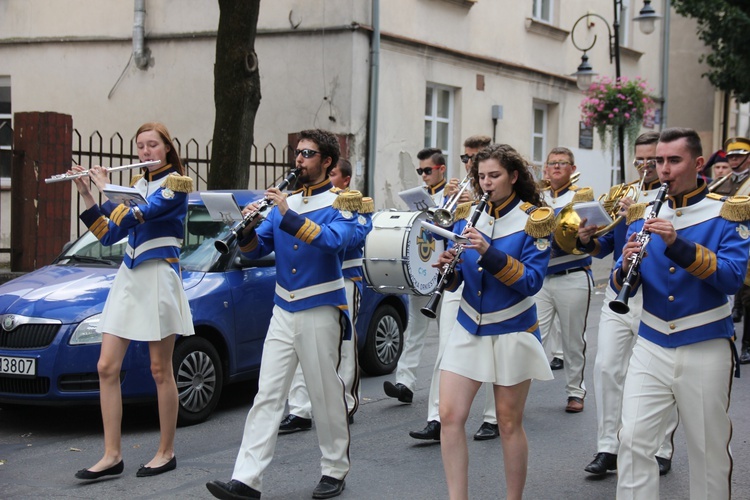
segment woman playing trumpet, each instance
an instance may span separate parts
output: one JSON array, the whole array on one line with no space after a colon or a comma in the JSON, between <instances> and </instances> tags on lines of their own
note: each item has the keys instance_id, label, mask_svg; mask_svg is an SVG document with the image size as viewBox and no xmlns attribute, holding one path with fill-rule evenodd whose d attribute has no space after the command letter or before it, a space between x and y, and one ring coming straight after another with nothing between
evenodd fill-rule
<instances>
[{"instance_id":1,"label":"woman playing trumpet","mask_svg":"<svg viewBox=\"0 0 750 500\"><path fill-rule=\"evenodd\" d=\"M493 383L497 417L503 450L508 499L521 499L525 483L528 448L522 421L525 403L532 379L549 380L552 376L541 342L533 296L542 286L549 257L549 237L554 227L554 212L548 208L537 208L541 203L539 192L523 158L510 146L494 144L476 154L475 161L478 167L476 181L481 190L490 194L487 212L482 214L474 227L466 229L466 220L459 221L453 230L469 239L451 282L451 288L464 284L457 320L447 344L441 366L440 387L441 449L450 499L468 499L468 452L464 427L474 397L483 381ZM449 250L442 254L437 266L442 267L453 260L455 254Z\"/></svg>"}]
</instances>

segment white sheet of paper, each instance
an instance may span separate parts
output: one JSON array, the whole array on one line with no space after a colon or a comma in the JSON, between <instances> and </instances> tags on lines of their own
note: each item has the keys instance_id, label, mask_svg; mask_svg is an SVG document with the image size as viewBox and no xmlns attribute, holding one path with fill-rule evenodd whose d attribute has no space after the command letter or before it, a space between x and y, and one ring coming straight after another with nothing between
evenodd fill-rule
<instances>
[{"instance_id":1,"label":"white sheet of paper","mask_svg":"<svg viewBox=\"0 0 750 500\"><path fill-rule=\"evenodd\" d=\"M148 203L148 202L140 191L133 187L127 187L111 184L106 184L106 185L102 192L111 202L118 204L124 204L128 205L139 204L143 205Z\"/></svg>"},{"instance_id":2,"label":"white sheet of paper","mask_svg":"<svg viewBox=\"0 0 750 500\"><path fill-rule=\"evenodd\" d=\"M613 220L598 201L586 202L576 203L573 207L575 211L581 219L587 218L586 225L606 226L612 223Z\"/></svg>"},{"instance_id":3,"label":"white sheet of paper","mask_svg":"<svg viewBox=\"0 0 750 500\"><path fill-rule=\"evenodd\" d=\"M200 195L213 221L223 221L229 223L235 221L239 221L243 219L241 211L232 193L222 192L201 192Z\"/></svg>"},{"instance_id":4,"label":"white sheet of paper","mask_svg":"<svg viewBox=\"0 0 750 500\"><path fill-rule=\"evenodd\" d=\"M421 221L421 225L427 230L436 234L446 239L462 244L467 244L470 240L467 238L456 234L451 231L425 221Z\"/></svg>"},{"instance_id":5,"label":"white sheet of paper","mask_svg":"<svg viewBox=\"0 0 750 500\"><path fill-rule=\"evenodd\" d=\"M402 200L408 205L410 210L415 211L423 211L436 206L432 196L425 190L423 186L419 186L398 193Z\"/></svg>"}]
</instances>

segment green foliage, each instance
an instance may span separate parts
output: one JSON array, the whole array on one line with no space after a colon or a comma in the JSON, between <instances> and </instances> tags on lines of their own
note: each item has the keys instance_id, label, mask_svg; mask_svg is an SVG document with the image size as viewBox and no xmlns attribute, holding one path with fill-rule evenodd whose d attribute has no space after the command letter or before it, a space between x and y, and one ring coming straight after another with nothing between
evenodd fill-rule
<instances>
[{"instance_id":1,"label":"green foliage","mask_svg":"<svg viewBox=\"0 0 750 500\"><path fill-rule=\"evenodd\" d=\"M711 68L705 75L714 86L721 90L733 93L736 99L742 102L750 102L750 19L750 2L746 0L673 0L672 5L680 15L698 20L698 36L713 52L700 58Z\"/></svg>"}]
</instances>

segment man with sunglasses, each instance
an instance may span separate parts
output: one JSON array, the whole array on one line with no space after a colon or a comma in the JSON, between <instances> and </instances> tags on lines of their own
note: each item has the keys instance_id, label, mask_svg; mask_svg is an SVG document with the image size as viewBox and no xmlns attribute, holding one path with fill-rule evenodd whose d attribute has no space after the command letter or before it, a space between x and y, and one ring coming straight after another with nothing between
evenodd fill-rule
<instances>
[{"instance_id":1,"label":"man with sunglasses","mask_svg":"<svg viewBox=\"0 0 750 500\"><path fill-rule=\"evenodd\" d=\"M245 230L239 243L244 256L256 259L275 250L277 279L273 313L264 344L256 397L247 417L244 434L230 482L210 481L206 486L215 497L225 499L260 498L263 473L273 457L279 424L283 416L284 404L297 363L301 366L310 396L313 413L321 424L317 428L321 459L322 477L313 492L313 498L330 498L340 495L345 486L344 480L349 470L349 432L343 382L336 371L340 360L340 344L352 334L342 267L344 251L355 235L358 209L361 205L361 194L355 192L337 194L327 176L327 169L339 160L339 145L335 134L317 129L301 131L295 154L301 188L288 197L277 188L269 188L264 195L273 205L262 224L257 217ZM256 202L245 208L244 213L259 208Z\"/></svg>"},{"instance_id":2,"label":"man with sunglasses","mask_svg":"<svg viewBox=\"0 0 750 500\"><path fill-rule=\"evenodd\" d=\"M430 296L422 296L410 295L409 299L407 328L404 333L404 343L402 353L397 365L395 384L390 381L384 381L383 388L387 396L398 399L401 403L411 404L413 398L413 393L416 388L416 371L419 364L426 334L429 326L429 319L421 312L421 308L425 306L429 300ZM416 171L421 177L424 183L424 188L432 198L436 206L443 205L444 196L446 163L441 150L436 148L427 148L420 151L417 155L419 166ZM436 425L428 426L426 437L417 437L417 439L432 439L439 440L440 430L440 424L436 421Z\"/></svg>"},{"instance_id":3,"label":"man with sunglasses","mask_svg":"<svg viewBox=\"0 0 750 500\"><path fill-rule=\"evenodd\" d=\"M618 315L610 309L609 304L617 295L612 286L607 286L600 317L598 343L593 376L597 418L597 451L592 462L583 469L587 472L596 475L602 475L617 468L617 455L619 444L617 436L620 426L623 387L630 357L636 339L642 311L642 297L640 293L629 299L630 312ZM656 169L655 153L659 137L659 132L647 132L636 138L634 167L638 170L641 178L630 184L637 189L642 186L637 203L649 203L653 201L660 185ZM611 253L614 259L613 264L617 261L626 242L627 224L623 222L607 233L598 238L592 238L597 229L596 225L587 226L585 217L579 226L578 247L595 258L603 258ZM672 438L678 423L677 411L670 414L664 440L656 456L661 476L670 471L673 451ZM620 215L626 215L628 209L633 203L633 198L625 197L620 202Z\"/></svg>"}]
</instances>

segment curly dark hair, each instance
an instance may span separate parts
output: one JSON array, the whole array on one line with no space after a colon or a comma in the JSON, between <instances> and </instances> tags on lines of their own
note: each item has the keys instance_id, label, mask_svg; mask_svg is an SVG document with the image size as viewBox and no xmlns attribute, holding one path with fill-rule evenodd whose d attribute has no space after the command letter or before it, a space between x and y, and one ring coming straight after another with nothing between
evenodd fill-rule
<instances>
[{"instance_id":1,"label":"curly dark hair","mask_svg":"<svg viewBox=\"0 0 750 500\"><path fill-rule=\"evenodd\" d=\"M539 207L545 205L542 199L536 183L533 178L530 171L528 162L512 147L506 144L492 144L478 152L474 158L474 165L477 167L472 172L474 176L473 181L474 185L479 187L479 193L484 193L479 186L478 171L478 167L481 162L491 159L497 160L502 167L510 174L514 172L518 172L518 178L513 188L517 195L524 201Z\"/></svg>"},{"instance_id":2,"label":"curly dark hair","mask_svg":"<svg viewBox=\"0 0 750 500\"><path fill-rule=\"evenodd\" d=\"M338 140L333 133L322 129L307 129L309 130L304 130L299 133L298 141L307 140L314 142L317 146L322 158L331 158L331 165L334 166L338 163L340 155L340 148Z\"/></svg>"}]
</instances>

